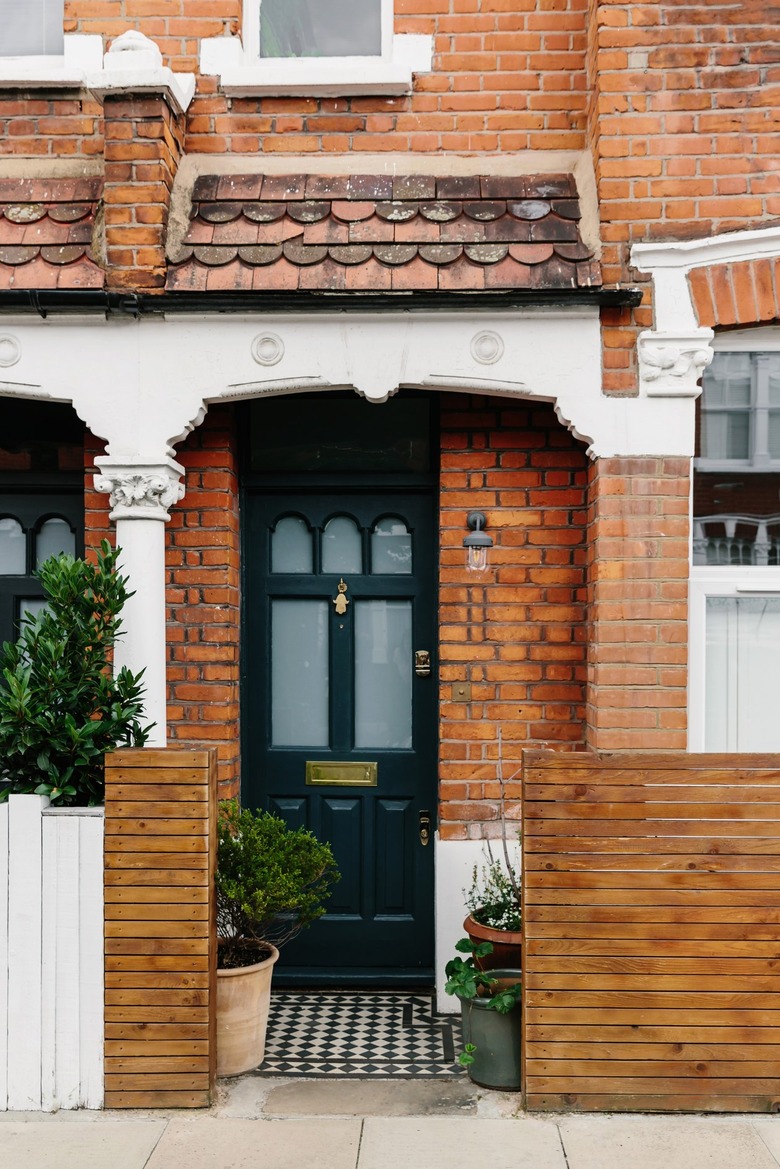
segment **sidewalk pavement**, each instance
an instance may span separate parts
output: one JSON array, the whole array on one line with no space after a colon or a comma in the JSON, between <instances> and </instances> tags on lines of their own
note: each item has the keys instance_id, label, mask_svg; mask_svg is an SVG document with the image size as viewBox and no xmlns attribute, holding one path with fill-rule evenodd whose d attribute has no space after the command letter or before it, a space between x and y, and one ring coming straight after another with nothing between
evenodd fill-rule
<instances>
[{"instance_id":1,"label":"sidewalk pavement","mask_svg":"<svg viewBox=\"0 0 780 1169\"><path fill-rule=\"evenodd\" d=\"M766 1116L515 1115L516 1097L438 1083L342 1081L322 1087L322 1081L273 1082L245 1077L229 1085L220 1102L207 1112L80 1112L0 1114L0 1169L778 1169L780 1165L780 1117Z\"/></svg>"}]
</instances>

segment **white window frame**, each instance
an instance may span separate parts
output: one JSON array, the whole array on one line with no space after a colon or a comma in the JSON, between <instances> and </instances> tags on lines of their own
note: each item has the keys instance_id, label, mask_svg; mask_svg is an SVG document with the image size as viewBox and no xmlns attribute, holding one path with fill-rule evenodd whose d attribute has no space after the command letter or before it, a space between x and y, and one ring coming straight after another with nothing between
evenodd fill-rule
<instances>
[{"instance_id":1,"label":"white window frame","mask_svg":"<svg viewBox=\"0 0 780 1169\"><path fill-rule=\"evenodd\" d=\"M719 567L697 566L692 569L689 590L689 649L688 714L689 722L688 751L705 752L706 646L706 612L708 598L734 598L748 596L780 596L780 567L735 566Z\"/></svg>"},{"instance_id":2,"label":"white window frame","mask_svg":"<svg viewBox=\"0 0 780 1169\"><path fill-rule=\"evenodd\" d=\"M394 14L394 0L381 0L381 50L379 55L374 54L367 56L357 54L336 58L264 58L260 56L260 36L262 0L243 0L243 38L246 54L255 61L267 62L271 60L283 60L288 68L299 61L306 62L327 60L337 62L340 68L349 67L356 58L375 63L379 60L386 61L392 58L392 49Z\"/></svg>"},{"instance_id":3,"label":"white window frame","mask_svg":"<svg viewBox=\"0 0 780 1169\"><path fill-rule=\"evenodd\" d=\"M394 34L394 0L382 0L382 38L380 55L339 57L261 58L259 54L260 40L260 6L257 0L243 0L243 29L241 37L221 37L207 38L201 41L200 66L202 74L219 76L221 91L231 96L307 96L402 95L411 92L414 73L432 71L433 37L425 34Z\"/></svg>"},{"instance_id":4,"label":"white window frame","mask_svg":"<svg viewBox=\"0 0 780 1169\"><path fill-rule=\"evenodd\" d=\"M45 86L49 88L80 88L84 86L87 74L101 68L103 57L103 44L101 35L65 34L63 55L0 56L0 89Z\"/></svg>"},{"instance_id":5,"label":"white window frame","mask_svg":"<svg viewBox=\"0 0 780 1169\"><path fill-rule=\"evenodd\" d=\"M717 566L692 564L693 519L691 517L691 533L689 601L688 751L705 751L706 645L706 606L709 597L780 596L780 566L737 565ZM780 352L780 326L766 326L715 335L713 346L716 352ZM695 459L693 472L730 471L748 472L752 470L780 471L780 460L756 465L740 460L717 460Z\"/></svg>"}]
</instances>

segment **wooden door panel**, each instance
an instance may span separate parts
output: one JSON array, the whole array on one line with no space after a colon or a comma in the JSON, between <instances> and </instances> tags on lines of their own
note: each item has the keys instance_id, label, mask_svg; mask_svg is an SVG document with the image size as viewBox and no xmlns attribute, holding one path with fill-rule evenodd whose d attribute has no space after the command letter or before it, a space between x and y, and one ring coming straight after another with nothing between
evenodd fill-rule
<instances>
[{"instance_id":1,"label":"wooden door panel","mask_svg":"<svg viewBox=\"0 0 780 1169\"><path fill-rule=\"evenodd\" d=\"M421 846L418 827L419 813L436 809L436 675L418 676L414 670L414 650L435 650L435 536L433 498L425 493L299 493L249 498L245 509L248 539L246 629L245 747L244 800L253 806L269 806L295 826L303 824L331 845L343 878L334 888L326 914L284 951L275 973L277 983L426 981L433 973L433 848ZM311 571L273 572L275 526L294 515L312 533ZM323 572L323 565L339 569L324 541L335 517L345 517L359 532L361 560L351 539L352 572ZM346 776L334 775L334 783L308 785L309 764L374 764L376 785L347 787ZM391 556L375 553L372 534L387 516L405 524L404 571L397 571ZM275 689L288 657L297 675L307 671L309 642L319 679L327 640L327 672L319 688L302 676L300 690L308 695L300 710L290 713L298 700L293 672ZM296 604L315 602L327 613L327 633L319 619L295 632ZM283 613L284 654L272 640L272 613ZM284 724L284 739L274 746L273 726ZM304 717L306 703L317 709L311 723ZM324 688L327 692L327 731L323 719ZM305 745L309 727L316 745ZM278 694L286 704L280 715Z\"/></svg>"}]
</instances>

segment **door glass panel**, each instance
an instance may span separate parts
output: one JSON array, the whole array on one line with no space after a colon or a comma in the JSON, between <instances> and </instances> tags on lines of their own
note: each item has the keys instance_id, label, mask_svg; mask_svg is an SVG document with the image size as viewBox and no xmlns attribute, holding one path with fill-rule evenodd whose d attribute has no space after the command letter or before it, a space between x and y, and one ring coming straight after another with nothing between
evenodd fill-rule
<instances>
[{"instance_id":1,"label":"door glass panel","mask_svg":"<svg viewBox=\"0 0 780 1169\"><path fill-rule=\"evenodd\" d=\"M28 614L34 618L38 617L41 613L47 610L48 606L46 600L42 598L33 597L19 599L18 604L17 621L21 626L28 618Z\"/></svg>"},{"instance_id":2,"label":"door glass panel","mask_svg":"<svg viewBox=\"0 0 780 1169\"><path fill-rule=\"evenodd\" d=\"M395 517L388 517L377 522L371 535L371 571L376 574L410 574L412 570L412 549L411 536L402 520Z\"/></svg>"},{"instance_id":3,"label":"door glass panel","mask_svg":"<svg viewBox=\"0 0 780 1169\"><path fill-rule=\"evenodd\" d=\"M330 520L325 526L322 536L322 572L326 574L362 573L362 555L361 534L355 522L348 517L339 516Z\"/></svg>"},{"instance_id":4,"label":"door glass panel","mask_svg":"<svg viewBox=\"0 0 780 1169\"><path fill-rule=\"evenodd\" d=\"M313 572L313 554L312 535L305 521L298 517L287 516L278 522L271 538L272 573L290 573L295 574Z\"/></svg>"},{"instance_id":5,"label":"door glass panel","mask_svg":"<svg viewBox=\"0 0 780 1169\"><path fill-rule=\"evenodd\" d=\"M272 601L271 643L272 707L272 740L274 746L300 746L323 747L329 744L328 712L329 708L328 677L328 602L316 600L278 600Z\"/></svg>"},{"instance_id":6,"label":"door glass panel","mask_svg":"<svg viewBox=\"0 0 780 1169\"><path fill-rule=\"evenodd\" d=\"M774 752L780 749L780 729L777 722L776 698L780 681L780 596L760 597L708 597L706 612L706 631L705 751Z\"/></svg>"},{"instance_id":7,"label":"door glass panel","mask_svg":"<svg viewBox=\"0 0 780 1169\"><path fill-rule=\"evenodd\" d=\"M410 601L382 600L358 600L355 604L355 744L357 748L412 748L412 606Z\"/></svg>"},{"instance_id":8,"label":"door glass panel","mask_svg":"<svg viewBox=\"0 0 780 1169\"><path fill-rule=\"evenodd\" d=\"M76 541L75 534L64 520L57 518L52 518L42 525L36 537L35 548L36 568L40 568L44 561L50 557L64 553L75 556L76 548Z\"/></svg>"},{"instance_id":9,"label":"door glass panel","mask_svg":"<svg viewBox=\"0 0 780 1169\"><path fill-rule=\"evenodd\" d=\"M18 521L9 517L0 519L0 575L24 575L26 570L26 544L24 531Z\"/></svg>"}]
</instances>

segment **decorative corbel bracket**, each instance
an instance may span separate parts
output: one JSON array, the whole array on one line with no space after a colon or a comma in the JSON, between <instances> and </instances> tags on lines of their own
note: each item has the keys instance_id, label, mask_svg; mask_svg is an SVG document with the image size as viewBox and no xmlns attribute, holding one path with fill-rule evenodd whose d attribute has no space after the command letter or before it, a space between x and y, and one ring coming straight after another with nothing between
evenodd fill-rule
<instances>
[{"instance_id":1,"label":"decorative corbel bracket","mask_svg":"<svg viewBox=\"0 0 780 1169\"><path fill-rule=\"evenodd\" d=\"M184 468L172 459L166 459L154 464L148 463L119 462L104 456L95 459L100 471L94 478L95 491L110 494L111 513L110 517L113 521L131 519L153 519L165 522L170 518L169 509L184 496L185 489L180 477L184 475Z\"/></svg>"},{"instance_id":2,"label":"decorative corbel bracket","mask_svg":"<svg viewBox=\"0 0 780 1169\"><path fill-rule=\"evenodd\" d=\"M713 352L711 345L713 331L707 327L686 333L647 331L640 334L638 340L638 351L640 382L640 392L649 397L697 397L701 391L699 381L704 370L712 362Z\"/></svg>"}]
</instances>

